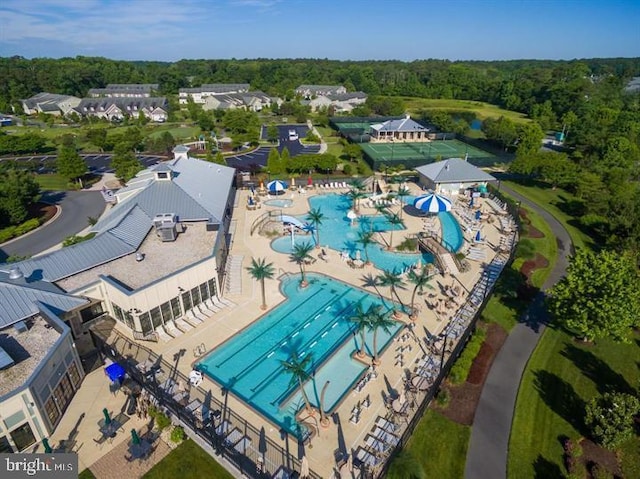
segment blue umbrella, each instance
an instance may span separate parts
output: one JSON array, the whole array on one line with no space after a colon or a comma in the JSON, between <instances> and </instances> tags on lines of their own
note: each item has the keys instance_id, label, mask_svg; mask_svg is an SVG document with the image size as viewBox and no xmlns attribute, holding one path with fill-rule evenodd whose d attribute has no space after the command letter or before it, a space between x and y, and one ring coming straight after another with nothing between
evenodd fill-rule
<instances>
[{"instance_id":1,"label":"blue umbrella","mask_svg":"<svg viewBox=\"0 0 640 479\"><path fill-rule=\"evenodd\" d=\"M275 180L270 182L267 184L267 189L271 192L278 192L285 191L288 187L287 183L283 181L279 180Z\"/></svg>"},{"instance_id":2,"label":"blue umbrella","mask_svg":"<svg viewBox=\"0 0 640 479\"><path fill-rule=\"evenodd\" d=\"M482 231L478 230L473 241L478 242L482 241L481 232Z\"/></svg>"},{"instance_id":3,"label":"blue umbrella","mask_svg":"<svg viewBox=\"0 0 640 479\"><path fill-rule=\"evenodd\" d=\"M481 218L481 212L480 210L476 210L475 214L475 218L476 220L480 220Z\"/></svg>"},{"instance_id":4,"label":"blue umbrella","mask_svg":"<svg viewBox=\"0 0 640 479\"><path fill-rule=\"evenodd\" d=\"M416 208L422 211L432 213L437 213L441 212L450 211L452 206L451 202L448 198L434 194L430 194L428 195L424 195L419 197L414 200L413 205Z\"/></svg>"},{"instance_id":5,"label":"blue umbrella","mask_svg":"<svg viewBox=\"0 0 640 479\"><path fill-rule=\"evenodd\" d=\"M472 196L470 200L469 205L470 208L474 206L474 197Z\"/></svg>"}]
</instances>

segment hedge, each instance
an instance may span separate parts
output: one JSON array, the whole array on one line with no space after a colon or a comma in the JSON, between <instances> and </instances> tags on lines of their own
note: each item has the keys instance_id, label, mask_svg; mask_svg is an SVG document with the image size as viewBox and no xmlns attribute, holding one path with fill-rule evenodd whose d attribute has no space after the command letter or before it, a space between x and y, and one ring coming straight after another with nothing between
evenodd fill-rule
<instances>
[{"instance_id":1,"label":"hedge","mask_svg":"<svg viewBox=\"0 0 640 479\"><path fill-rule=\"evenodd\" d=\"M486 336L486 331L483 329L477 329L467 344L464 350L451 369L449 376L449 379L452 384L460 384L466 380L474 360L480 350Z\"/></svg>"},{"instance_id":2,"label":"hedge","mask_svg":"<svg viewBox=\"0 0 640 479\"><path fill-rule=\"evenodd\" d=\"M33 230L40 226L40 220L37 218L33 218L19 225L14 226L10 226L0 230L0 243L2 243L16 237L23 235L28 232Z\"/></svg>"}]
</instances>

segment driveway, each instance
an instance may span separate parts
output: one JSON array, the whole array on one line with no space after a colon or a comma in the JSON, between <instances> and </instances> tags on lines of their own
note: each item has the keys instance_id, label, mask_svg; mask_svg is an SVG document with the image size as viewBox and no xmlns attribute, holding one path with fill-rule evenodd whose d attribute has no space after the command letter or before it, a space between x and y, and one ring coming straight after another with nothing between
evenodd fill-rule
<instances>
[{"instance_id":1,"label":"driveway","mask_svg":"<svg viewBox=\"0 0 640 479\"><path fill-rule=\"evenodd\" d=\"M508 447L515 405L522 375L528 361L549 319L544 303L545 291L550 288L564 276L568 265L568 260L573 248L570 236L563 226L549 213L536 204L502 184L502 190L539 214L549 225L558 242L558 256L554 268L520 321L513 329L495 359L483 388L475 416L466 460L465 479L498 479L505 478L507 473Z\"/></svg>"},{"instance_id":2,"label":"driveway","mask_svg":"<svg viewBox=\"0 0 640 479\"><path fill-rule=\"evenodd\" d=\"M0 262L4 261L8 256L31 256L40 253L60 244L67 237L78 233L89 226L88 217L98 218L104 210L106 204L100 191L70 191L66 192L48 192L43 195L43 201L58 204L61 208L61 213L56 220L37 230L0 247Z\"/></svg>"},{"instance_id":3,"label":"driveway","mask_svg":"<svg viewBox=\"0 0 640 479\"><path fill-rule=\"evenodd\" d=\"M255 172L266 166L271 147L260 147L250 153L226 157L226 162L228 166L235 168L241 171L250 171ZM281 154L285 147L287 148L291 157L294 157L301 154L317 154L320 150L320 145L312 145L308 146L304 145L298 140L290 141L286 138L281 138L278 146L278 150Z\"/></svg>"}]
</instances>

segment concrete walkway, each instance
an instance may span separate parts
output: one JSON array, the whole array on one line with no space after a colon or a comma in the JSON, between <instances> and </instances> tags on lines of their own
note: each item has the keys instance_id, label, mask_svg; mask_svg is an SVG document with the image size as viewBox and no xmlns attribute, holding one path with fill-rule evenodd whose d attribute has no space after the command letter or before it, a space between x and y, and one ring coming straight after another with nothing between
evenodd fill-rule
<instances>
[{"instance_id":1,"label":"concrete walkway","mask_svg":"<svg viewBox=\"0 0 640 479\"><path fill-rule=\"evenodd\" d=\"M543 217L550 227L558 242L558 256L554 268L519 323L515 326L495 359L484 386L476 412L468 450L465 471L465 479L494 479L505 478L507 474L508 446L517 395L522 375L530 356L535 348L548 319L544 304L544 291L550 288L564 276L568 265L568 257L572 252L572 243L568 232L551 214L516 192L503 185L502 190Z\"/></svg>"}]
</instances>

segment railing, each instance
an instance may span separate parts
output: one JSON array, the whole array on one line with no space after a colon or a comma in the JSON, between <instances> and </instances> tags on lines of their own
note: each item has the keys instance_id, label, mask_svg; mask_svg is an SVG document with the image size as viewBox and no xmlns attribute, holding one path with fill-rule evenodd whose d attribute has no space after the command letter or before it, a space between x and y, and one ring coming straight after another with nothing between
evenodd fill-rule
<instances>
[{"instance_id":1,"label":"railing","mask_svg":"<svg viewBox=\"0 0 640 479\"><path fill-rule=\"evenodd\" d=\"M274 210L270 211L264 213L254 220L250 229L250 235L252 236L256 230L260 229L268 222L274 217L282 217L282 210Z\"/></svg>"},{"instance_id":2,"label":"railing","mask_svg":"<svg viewBox=\"0 0 640 479\"><path fill-rule=\"evenodd\" d=\"M145 335L143 332L135 331L133 331L133 333L134 339L144 341L157 342L159 341L158 334L155 332L151 332Z\"/></svg>"},{"instance_id":3,"label":"railing","mask_svg":"<svg viewBox=\"0 0 640 479\"><path fill-rule=\"evenodd\" d=\"M447 266L442 257L446 255L451 257L458 270L461 270L461 265L456 257L437 241L432 237L421 234L416 236L419 246L421 246L433 255L437 266L442 274L447 273Z\"/></svg>"}]
</instances>

